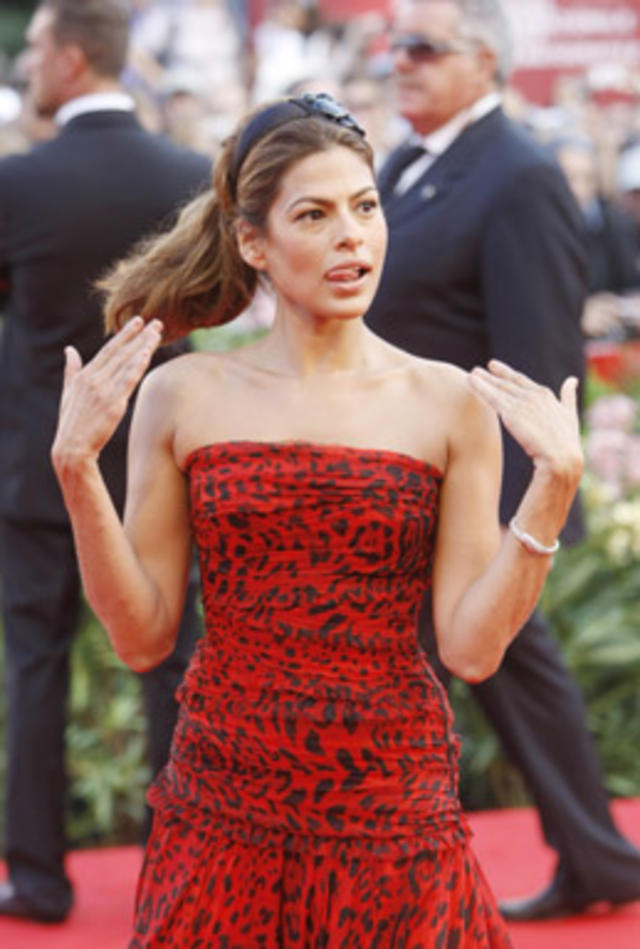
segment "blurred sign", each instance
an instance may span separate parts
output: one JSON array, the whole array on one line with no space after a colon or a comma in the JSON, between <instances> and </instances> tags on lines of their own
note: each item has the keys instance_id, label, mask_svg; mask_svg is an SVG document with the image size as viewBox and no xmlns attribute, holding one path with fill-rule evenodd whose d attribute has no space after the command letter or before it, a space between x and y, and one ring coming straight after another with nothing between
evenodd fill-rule
<instances>
[{"instance_id":1,"label":"blurred sign","mask_svg":"<svg viewBox=\"0 0 640 949\"><path fill-rule=\"evenodd\" d=\"M632 96L630 72L640 70L640 3L636 0L505 0L510 15L515 45L514 83L532 100L542 102L548 101L555 81L560 74L589 72L594 90Z\"/></svg>"},{"instance_id":2,"label":"blurred sign","mask_svg":"<svg viewBox=\"0 0 640 949\"><path fill-rule=\"evenodd\" d=\"M319 0L318 5L323 16L333 21L343 20L349 16L364 14L372 12L381 12L386 14L392 3L385 0Z\"/></svg>"}]
</instances>

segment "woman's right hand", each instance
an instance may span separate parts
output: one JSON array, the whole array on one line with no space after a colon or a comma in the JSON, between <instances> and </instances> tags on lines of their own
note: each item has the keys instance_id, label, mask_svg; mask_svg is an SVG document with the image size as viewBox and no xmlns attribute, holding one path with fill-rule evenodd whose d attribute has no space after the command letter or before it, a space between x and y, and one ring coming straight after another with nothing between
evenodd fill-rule
<instances>
[{"instance_id":1,"label":"woman's right hand","mask_svg":"<svg viewBox=\"0 0 640 949\"><path fill-rule=\"evenodd\" d=\"M162 337L162 323L157 319L145 324L141 317L133 317L84 367L77 349L71 346L65 349L65 367L57 430L52 448L52 458L56 469L87 460L96 460L101 450L112 436L125 413L129 398L140 381Z\"/></svg>"}]
</instances>

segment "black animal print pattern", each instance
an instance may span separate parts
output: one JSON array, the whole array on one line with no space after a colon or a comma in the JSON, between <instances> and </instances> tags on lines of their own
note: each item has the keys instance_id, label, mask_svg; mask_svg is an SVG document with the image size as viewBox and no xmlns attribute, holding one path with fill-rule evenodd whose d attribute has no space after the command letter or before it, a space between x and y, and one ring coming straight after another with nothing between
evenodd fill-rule
<instances>
[{"instance_id":1,"label":"black animal print pattern","mask_svg":"<svg viewBox=\"0 0 640 949\"><path fill-rule=\"evenodd\" d=\"M207 630L179 692L181 709L169 763L149 794L156 815L138 891L135 933L129 949L254 949L507 949L511 945L487 885L468 844L469 833L457 800L457 746L446 696L416 642L416 613L430 578L441 474L435 467L398 452L300 443L224 442L193 451L187 465L193 533L199 550Z\"/></svg>"}]
</instances>

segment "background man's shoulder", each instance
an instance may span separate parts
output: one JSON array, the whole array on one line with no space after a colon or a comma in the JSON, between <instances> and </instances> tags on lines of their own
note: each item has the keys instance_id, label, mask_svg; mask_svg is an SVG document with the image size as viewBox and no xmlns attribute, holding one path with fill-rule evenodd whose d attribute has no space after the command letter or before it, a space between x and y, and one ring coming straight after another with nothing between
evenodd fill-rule
<instances>
[{"instance_id":1,"label":"background man's shoulder","mask_svg":"<svg viewBox=\"0 0 640 949\"><path fill-rule=\"evenodd\" d=\"M506 116L502 116L502 121L496 123L491 136L487 138L482 156L476 166L477 172L485 182L490 204L494 210L500 207L510 207L515 214L517 210L528 209L538 201L556 210L570 211L574 214L575 204L564 175L552 153L533 138L526 129Z\"/></svg>"},{"instance_id":2,"label":"background man's shoulder","mask_svg":"<svg viewBox=\"0 0 640 949\"><path fill-rule=\"evenodd\" d=\"M554 157L549 150L533 138L526 128L504 115L503 120L497 127L492 146L501 157L501 165L515 175L522 174L536 170L562 178L562 174Z\"/></svg>"},{"instance_id":3,"label":"background man's shoulder","mask_svg":"<svg viewBox=\"0 0 640 949\"><path fill-rule=\"evenodd\" d=\"M53 140L33 145L28 151L7 155L0 158L0 187L5 187L32 174L37 175L40 168L48 163L51 156L56 152L57 140Z\"/></svg>"},{"instance_id":4,"label":"background man's shoulder","mask_svg":"<svg viewBox=\"0 0 640 949\"><path fill-rule=\"evenodd\" d=\"M162 158L168 163L191 170L197 175L209 174L212 166L212 159L205 154L191 150L175 143L163 135L140 128L138 132L138 139L140 146Z\"/></svg>"}]
</instances>

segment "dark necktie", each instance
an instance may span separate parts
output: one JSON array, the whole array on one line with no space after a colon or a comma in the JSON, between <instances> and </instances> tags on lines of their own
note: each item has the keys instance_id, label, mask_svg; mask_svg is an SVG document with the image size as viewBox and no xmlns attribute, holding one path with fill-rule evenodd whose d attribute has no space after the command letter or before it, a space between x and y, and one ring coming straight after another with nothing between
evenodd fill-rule
<instances>
[{"instance_id":1,"label":"dark necktie","mask_svg":"<svg viewBox=\"0 0 640 949\"><path fill-rule=\"evenodd\" d=\"M398 147L389 157L381 169L378 176L378 189L383 199L389 197L405 169L418 159L426 154L426 148L421 144L408 143Z\"/></svg>"}]
</instances>

